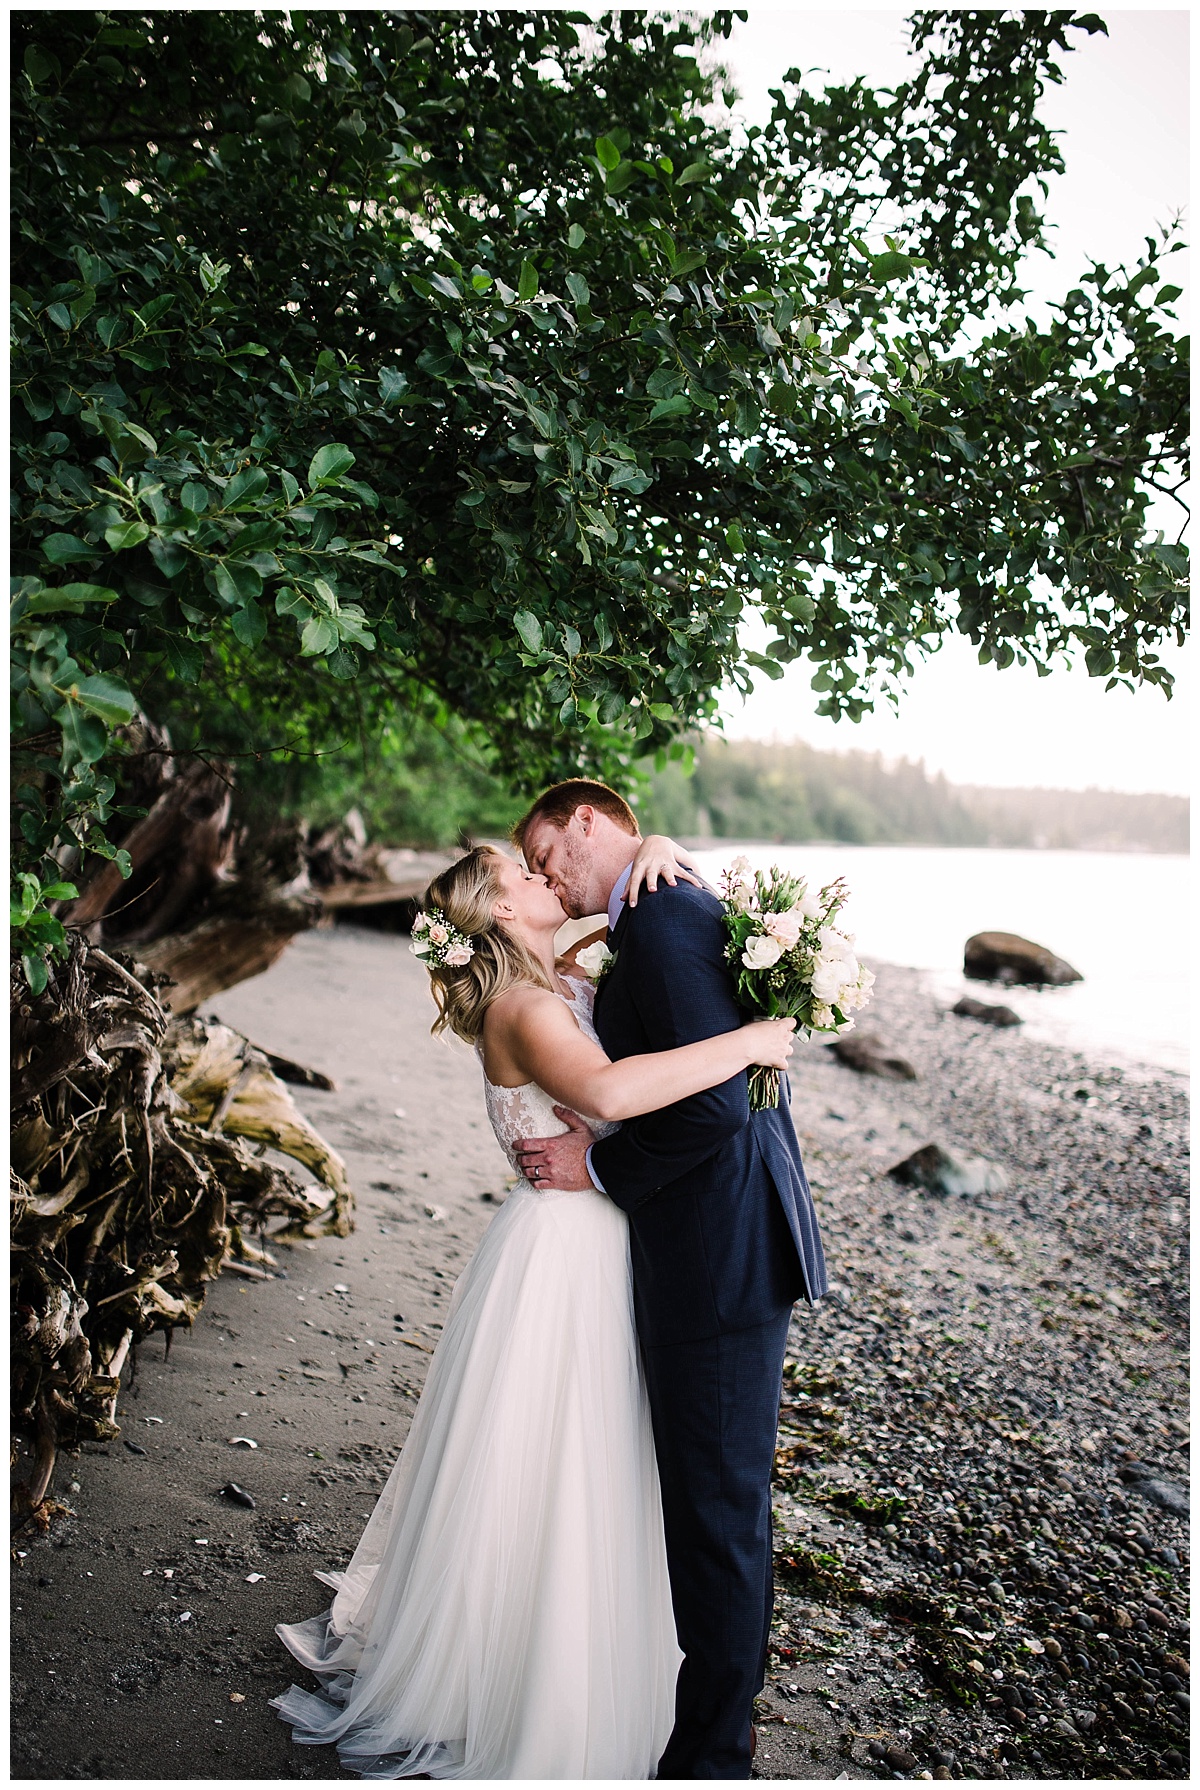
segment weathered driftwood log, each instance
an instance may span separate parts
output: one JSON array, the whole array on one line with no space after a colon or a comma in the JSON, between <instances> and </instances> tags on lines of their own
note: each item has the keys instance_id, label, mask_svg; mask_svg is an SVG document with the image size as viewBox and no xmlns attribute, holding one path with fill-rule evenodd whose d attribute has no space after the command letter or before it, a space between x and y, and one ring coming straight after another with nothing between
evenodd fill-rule
<instances>
[{"instance_id":1,"label":"weathered driftwood log","mask_svg":"<svg viewBox=\"0 0 1200 1790\"><path fill-rule=\"evenodd\" d=\"M141 721L132 730L137 749L128 761L139 798L149 809L119 842L133 868L125 879L116 863L104 862L61 915L66 925L85 931L90 942L130 948L160 979L162 1004L175 1012L189 1012L217 993L269 968L295 934L317 922L321 905L310 893L302 826L285 824L271 838L249 843L231 819L232 775L229 765L177 760L164 733Z\"/></svg>"},{"instance_id":2,"label":"weathered driftwood log","mask_svg":"<svg viewBox=\"0 0 1200 1790\"><path fill-rule=\"evenodd\" d=\"M68 961L54 967L46 990L35 998L17 973L11 981L13 1118L12 1151L13 1431L33 1448L33 1471L18 1495L19 1510L44 1521L57 1448L118 1435L115 1414L121 1383L144 1336L194 1321L209 1282L235 1257L271 1261L263 1245L273 1236L348 1232L353 1202L341 1161L304 1119L260 1052L226 1028L170 1018L154 995L151 974L73 933ZM307 1185L254 1148L266 1144L306 1164L317 1180Z\"/></svg>"}]
</instances>

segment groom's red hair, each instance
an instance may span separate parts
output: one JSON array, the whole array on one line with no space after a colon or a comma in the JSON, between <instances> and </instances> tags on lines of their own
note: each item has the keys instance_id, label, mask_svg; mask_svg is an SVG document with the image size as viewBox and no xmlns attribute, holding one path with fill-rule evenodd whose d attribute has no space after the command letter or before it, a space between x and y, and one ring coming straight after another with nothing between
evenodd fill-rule
<instances>
[{"instance_id":1,"label":"groom's red hair","mask_svg":"<svg viewBox=\"0 0 1200 1790\"><path fill-rule=\"evenodd\" d=\"M587 805L606 815L623 831L636 836L639 830L636 818L628 803L616 792L600 782L587 779L570 779L546 790L512 830L512 841L523 852L526 832L535 821L545 821L562 831L579 806Z\"/></svg>"}]
</instances>

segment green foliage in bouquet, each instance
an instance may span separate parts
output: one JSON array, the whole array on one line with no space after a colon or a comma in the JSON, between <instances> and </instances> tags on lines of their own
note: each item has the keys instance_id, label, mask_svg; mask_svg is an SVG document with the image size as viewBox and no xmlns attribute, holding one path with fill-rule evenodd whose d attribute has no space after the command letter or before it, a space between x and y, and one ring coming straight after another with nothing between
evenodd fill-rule
<instances>
[{"instance_id":1,"label":"green foliage in bouquet","mask_svg":"<svg viewBox=\"0 0 1200 1790\"><path fill-rule=\"evenodd\" d=\"M843 878L812 894L804 877L788 874L773 865L769 873L753 872L746 858L738 857L722 879L728 957L740 1005L756 1018L792 1017L806 1032L840 1032L854 1024L852 1015L868 1001L875 977L856 958L853 938L833 924L850 895ZM779 1093L779 1071L759 1066L750 1073L750 1110L776 1106Z\"/></svg>"}]
</instances>

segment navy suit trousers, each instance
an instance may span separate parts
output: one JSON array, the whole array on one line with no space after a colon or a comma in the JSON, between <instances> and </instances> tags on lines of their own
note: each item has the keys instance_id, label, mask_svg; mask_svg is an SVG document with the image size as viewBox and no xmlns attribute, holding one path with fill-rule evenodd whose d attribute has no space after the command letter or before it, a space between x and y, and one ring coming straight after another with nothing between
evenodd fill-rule
<instances>
[{"instance_id":1,"label":"navy suit trousers","mask_svg":"<svg viewBox=\"0 0 1200 1790\"><path fill-rule=\"evenodd\" d=\"M764 1324L699 1340L643 1349L662 1491L666 1543L678 1639L685 1656L677 1684L675 1728L658 1767L658 1779L750 1777L750 1708L763 1683L773 1598L770 1482L775 1448L783 1366L791 1308L789 1304Z\"/></svg>"}]
</instances>

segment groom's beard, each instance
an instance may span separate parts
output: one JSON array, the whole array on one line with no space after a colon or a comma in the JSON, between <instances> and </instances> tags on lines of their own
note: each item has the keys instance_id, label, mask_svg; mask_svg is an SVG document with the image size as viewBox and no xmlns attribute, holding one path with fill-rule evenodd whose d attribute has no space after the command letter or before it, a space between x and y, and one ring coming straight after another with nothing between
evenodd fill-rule
<instances>
[{"instance_id":1,"label":"groom's beard","mask_svg":"<svg viewBox=\"0 0 1200 1790\"><path fill-rule=\"evenodd\" d=\"M553 873L553 889L569 917L577 920L595 911L594 903L589 900L592 869L587 851L570 833L564 832L561 839L558 864Z\"/></svg>"}]
</instances>

